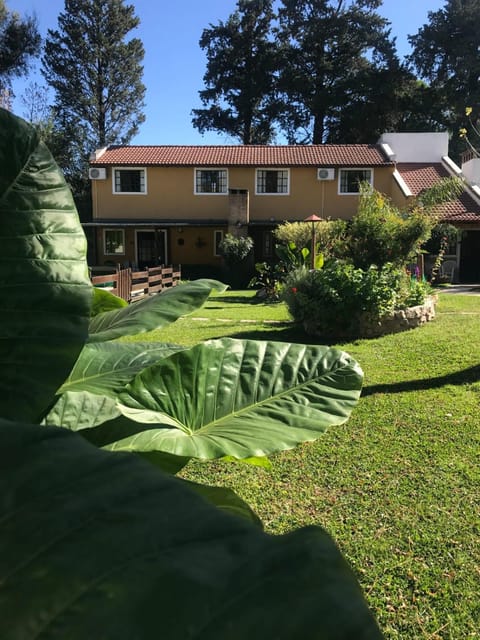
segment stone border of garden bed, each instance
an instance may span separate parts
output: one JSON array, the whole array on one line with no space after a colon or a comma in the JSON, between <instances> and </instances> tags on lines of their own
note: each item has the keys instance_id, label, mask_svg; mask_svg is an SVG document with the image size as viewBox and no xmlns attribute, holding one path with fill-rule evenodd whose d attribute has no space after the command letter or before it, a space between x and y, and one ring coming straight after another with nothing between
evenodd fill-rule
<instances>
[{"instance_id":1,"label":"stone border of garden bed","mask_svg":"<svg viewBox=\"0 0 480 640\"><path fill-rule=\"evenodd\" d=\"M401 310L397 310L388 315L378 319L372 319L370 315L366 314L361 318L355 331L346 331L341 333L341 336L337 332L337 337L372 338L388 334L396 333L416 328L435 318L435 306L438 301L438 294L433 294L428 296L422 305L418 305ZM322 335L311 326L304 322L304 330L310 335Z\"/></svg>"},{"instance_id":2,"label":"stone border of garden bed","mask_svg":"<svg viewBox=\"0 0 480 640\"><path fill-rule=\"evenodd\" d=\"M399 332L419 327L435 318L435 306L438 300L438 295L434 294L427 297L424 304L411 307L401 310L394 311L393 313L374 322L362 321L360 327L361 335L367 337L378 337L386 334Z\"/></svg>"}]
</instances>

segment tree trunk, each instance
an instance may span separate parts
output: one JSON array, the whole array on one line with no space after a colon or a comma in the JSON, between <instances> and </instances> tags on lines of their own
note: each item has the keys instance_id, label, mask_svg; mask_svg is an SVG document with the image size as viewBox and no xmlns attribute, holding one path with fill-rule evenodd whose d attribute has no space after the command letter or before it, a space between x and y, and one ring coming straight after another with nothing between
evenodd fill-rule
<instances>
[{"instance_id":1,"label":"tree trunk","mask_svg":"<svg viewBox=\"0 0 480 640\"><path fill-rule=\"evenodd\" d=\"M319 115L314 115L314 120L313 135L312 144L324 144L324 135L325 131L324 124L324 117Z\"/></svg>"}]
</instances>

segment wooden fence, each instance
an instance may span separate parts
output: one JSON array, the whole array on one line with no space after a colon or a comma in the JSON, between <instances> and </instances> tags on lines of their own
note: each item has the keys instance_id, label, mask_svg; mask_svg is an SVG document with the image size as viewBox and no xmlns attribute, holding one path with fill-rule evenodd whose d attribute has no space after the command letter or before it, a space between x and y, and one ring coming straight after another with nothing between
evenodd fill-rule
<instances>
[{"instance_id":1,"label":"wooden fence","mask_svg":"<svg viewBox=\"0 0 480 640\"><path fill-rule=\"evenodd\" d=\"M160 292L164 289L178 284L181 278L181 265L162 266L149 268L143 271L132 271L132 268L122 269L118 268L117 271L111 274L96 276L92 276L92 284L97 287L105 288L115 295L122 298L130 303Z\"/></svg>"}]
</instances>

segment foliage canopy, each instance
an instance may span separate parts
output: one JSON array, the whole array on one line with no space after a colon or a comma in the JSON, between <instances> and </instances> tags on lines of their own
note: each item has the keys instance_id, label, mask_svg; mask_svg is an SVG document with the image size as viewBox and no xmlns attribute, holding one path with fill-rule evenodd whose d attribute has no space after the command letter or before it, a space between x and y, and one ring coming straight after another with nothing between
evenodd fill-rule
<instances>
[{"instance_id":1,"label":"foliage canopy","mask_svg":"<svg viewBox=\"0 0 480 640\"><path fill-rule=\"evenodd\" d=\"M193 125L202 133L213 130L223 133L240 141L244 144L266 144L272 141L274 134L275 106L274 102L275 86L275 72L277 63L276 46L271 37L271 28L273 17L272 0L238 0L237 9L227 20L204 30L200 42L200 46L207 54L207 68L204 78L205 88L199 94L204 107L199 109L193 109Z\"/></svg>"},{"instance_id":2,"label":"foliage canopy","mask_svg":"<svg viewBox=\"0 0 480 640\"><path fill-rule=\"evenodd\" d=\"M0 0L0 95L11 88L11 80L16 77L25 75L28 69L29 59L39 53L41 41L36 18L28 16L22 19L16 12L9 11L4 0Z\"/></svg>"},{"instance_id":3,"label":"foliage canopy","mask_svg":"<svg viewBox=\"0 0 480 640\"><path fill-rule=\"evenodd\" d=\"M140 125L145 119L143 108L146 89L142 82L144 49L141 40L129 35L140 23L134 12L134 6L125 4L124 0L66 0L64 11L58 16L58 30L48 30L42 61L42 72L46 82L54 91L54 120L55 132L52 139L55 158L64 171L77 196L89 191L88 172L88 155L95 150L110 144L127 144L138 131Z\"/></svg>"}]
</instances>

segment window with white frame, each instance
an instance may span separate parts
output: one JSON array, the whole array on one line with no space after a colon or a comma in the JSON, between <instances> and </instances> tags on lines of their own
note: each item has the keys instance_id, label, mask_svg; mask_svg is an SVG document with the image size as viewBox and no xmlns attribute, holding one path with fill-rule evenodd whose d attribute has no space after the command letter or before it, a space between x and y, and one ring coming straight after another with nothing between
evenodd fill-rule
<instances>
[{"instance_id":1,"label":"window with white frame","mask_svg":"<svg viewBox=\"0 0 480 640\"><path fill-rule=\"evenodd\" d=\"M133 194L137 193L144 194L146 193L146 168L115 168L113 172L113 192L117 194Z\"/></svg>"},{"instance_id":2,"label":"window with white frame","mask_svg":"<svg viewBox=\"0 0 480 640\"><path fill-rule=\"evenodd\" d=\"M340 169L339 174L339 194L358 194L360 190L360 183L366 182L373 186L373 170L369 168L354 168L350 169Z\"/></svg>"},{"instance_id":3,"label":"window with white frame","mask_svg":"<svg viewBox=\"0 0 480 640\"><path fill-rule=\"evenodd\" d=\"M123 229L104 229L104 255L125 255L125 237Z\"/></svg>"},{"instance_id":4,"label":"window with white frame","mask_svg":"<svg viewBox=\"0 0 480 640\"><path fill-rule=\"evenodd\" d=\"M219 256L221 255L219 250L219 246L222 241L224 237L224 232L221 230L214 230L214 256L218 257Z\"/></svg>"},{"instance_id":5,"label":"window with white frame","mask_svg":"<svg viewBox=\"0 0 480 640\"><path fill-rule=\"evenodd\" d=\"M227 194L228 190L228 173L227 169L199 169L195 169L195 194Z\"/></svg>"},{"instance_id":6,"label":"window with white frame","mask_svg":"<svg viewBox=\"0 0 480 640\"><path fill-rule=\"evenodd\" d=\"M272 195L289 195L289 169L256 169L256 195Z\"/></svg>"}]
</instances>

